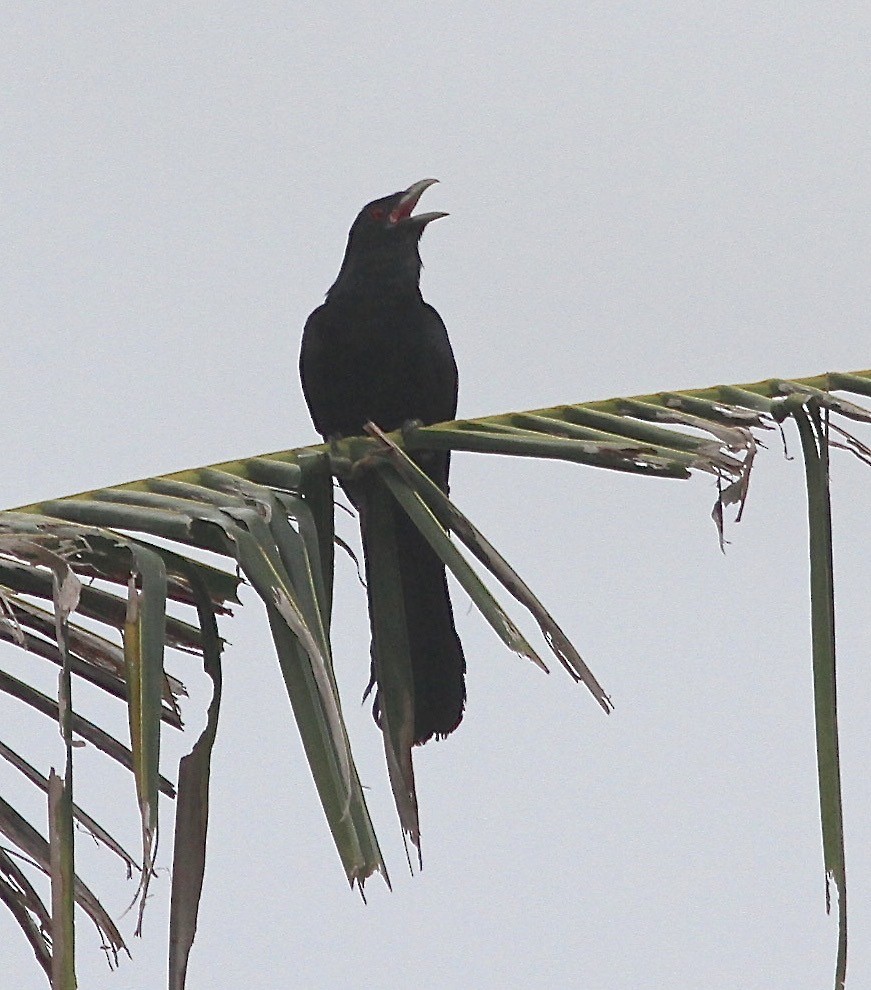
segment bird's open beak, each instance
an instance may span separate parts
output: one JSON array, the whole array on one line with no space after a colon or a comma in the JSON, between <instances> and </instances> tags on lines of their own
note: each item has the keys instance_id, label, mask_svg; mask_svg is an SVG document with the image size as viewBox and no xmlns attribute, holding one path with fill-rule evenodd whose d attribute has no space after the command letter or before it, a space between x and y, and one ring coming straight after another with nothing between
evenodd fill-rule
<instances>
[{"instance_id":1,"label":"bird's open beak","mask_svg":"<svg viewBox=\"0 0 871 990\"><path fill-rule=\"evenodd\" d=\"M438 179L426 178L412 184L404 193L396 206L389 215L389 220L392 225L404 222L412 222L417 225L424 226L433 220L449 215L443 212L432 212L421 214L411 215L424 191L432 185L438 182Z\"/></svg>"}]
</instances>

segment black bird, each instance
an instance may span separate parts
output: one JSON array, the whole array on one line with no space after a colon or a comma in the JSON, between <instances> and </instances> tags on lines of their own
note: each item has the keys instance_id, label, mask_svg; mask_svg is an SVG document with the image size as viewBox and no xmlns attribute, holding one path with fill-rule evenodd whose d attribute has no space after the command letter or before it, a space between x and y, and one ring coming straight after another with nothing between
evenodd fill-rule
<instances>
[{"instance_id":1,"label":"black bird","mask_svg":"<svg viewBox=\"0 0 871 990\"><path fill-rule=\"evenodd\" d=\"M407 189L374 201L363 208L352 225L340 273L326 296L326 301L309 316L303 332L300 360L301 385L316 429L326 439L361 434L368 420L390 432L415 419L427 424L453 419L457 410L457 369L445 326L437 311L423 300L419 285L421 265L418 242L427 224L447 214L436 212L411 215L422 193L437 180L424 178ZM414 704L413 744L448 735L460 724L465 701L465 658L454 624L444 565L400 507L392 503L391 508L403 594L406 627L412 667ZM368 586L372 588L367 529L367 492L373 491L362 477L342 484L359 511ZM429 452L415 455L416 462L444 492L448 491L449 454ZM377 642L373 642L371 685L379 686ZM379 722L380 700L376 691L374 714ZM370 618L374 607L370 589Z\"/></svg>"}]
</instances>

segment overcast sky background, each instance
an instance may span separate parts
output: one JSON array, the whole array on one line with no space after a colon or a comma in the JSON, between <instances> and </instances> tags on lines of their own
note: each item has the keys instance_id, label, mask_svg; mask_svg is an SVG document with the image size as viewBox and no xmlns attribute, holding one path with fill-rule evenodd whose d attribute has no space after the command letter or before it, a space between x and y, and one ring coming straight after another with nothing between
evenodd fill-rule
<instances>
[{"instance_id":1,"label":"overcast sky background","mask_svg":"<svg viewBox=\"0 0 871 990\"><path fill-rule=\"evenodd\" d=\"M619 395L871 366L868 314L871 15L865 3L468 3L440 4L150 4L3 4L0 193L5 506L314 441L295 371L302 324L336 276L351 219L366 201L436 175L421 207L451 212L424 236L424 294L446 320L461 372L460 414L469 416ZM803 470L774 435L755 472L747 512L723 557L710 518L713 483L646 480L565 464L456 456L452 496L523 574L576 642L617 706L610 718L557 667L548 678L507 652L457 591L454 604L469 663L467 718L451 739L416 751L425 870L408 876L376 729L357 700L369 676L365 600L349 560L339 555L334 654L353 745L395 889L370 881L367 907L347 889L302 753L262 614L251 593L226 635L224 704L215 755L208 868L189 988L282 987L678 988L815 990L832 984L837 924L826 916L813 735ZM844 453L834 456L834 491L842 749L852 932L849 987L871 986L871 828L868 527L871 476ZM121 921L135 957L109 975L85 917L78 926L79 985L95 990L164 986L169 877L155 882L143 940L132 939L133 917ZM132 781L88 750L78 751L77 799L136 845ZM1 733L46 769L63 758L52 727L3 699ZM80 869L117 916L134 894L118 862L81 836ZM4 987L41 988L45 982L10 915L0 914ZM170 661L191 689L187 723L197 733L209 692L191 657ZM0 663L53 691L54 672L6 647ZM0 788L40 822L43 802L3 766ZM196 737L165 737L167 773ZM171 848L171 806L162 806L164 864ZM121 709L90 708L123 732Z\"/></svg>"}]
</instances>

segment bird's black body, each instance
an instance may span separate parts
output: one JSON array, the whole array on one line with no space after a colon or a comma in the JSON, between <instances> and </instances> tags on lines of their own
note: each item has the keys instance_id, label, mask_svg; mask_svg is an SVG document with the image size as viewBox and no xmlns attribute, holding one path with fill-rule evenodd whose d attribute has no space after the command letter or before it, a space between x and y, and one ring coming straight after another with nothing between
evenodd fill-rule
<instances>
[{"instance_id":1,"label":"bird's black body","mask_svg":"<svg viewBox=\"0 0 871 990\"><path fill-rule=\"evenodd\" d=\"M323 304L311 314L304 329L300 361L302 386L315 426L324 438L361 434L368 420L388 432L414 419L426 424L455 418L457 403L457 370L445 327L438 313L422 299L419 287L420 268L419 239L427 223L443 214L410 215L422 193L435 180L423 180L406 190L370 203L360 213L352 226L342 267ZM465 698L463 653L454 625L444 565L398 505L391 506L414 685L414 743L450 733L461 721ZM367 546L367 482L363 479L342 484L360 512L367 572L371 566ZM429 453L417 455L418 464L447 493L449 454ZM373 649L373 681L378 681L377 643Z\"/></svg>"}]
</instances>

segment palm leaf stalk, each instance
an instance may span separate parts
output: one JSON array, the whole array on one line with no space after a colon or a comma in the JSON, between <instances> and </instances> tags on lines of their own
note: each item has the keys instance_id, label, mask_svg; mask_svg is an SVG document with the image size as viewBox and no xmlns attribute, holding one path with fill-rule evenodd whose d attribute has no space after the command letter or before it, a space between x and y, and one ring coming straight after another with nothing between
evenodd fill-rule
<instances>
[{"instance_id":1,"label":"palm leaf stalk","mask_svg":"<svg viewBox=\"0 0 871 990\"><path fill-rule=\"evenodd\" d=\"M71 731L100 746L134 771L143 832L141 893L151 877L159 793L174 795L172 784L158 773L161 725L181 726L176 700L183 688L162 669L165 646L200 654L215 688L205 730L180 770L170 935L171 987L181 988L194 933L204 866L210 756L220 709L220 641L215 620L236 598L237 576L202 561L205 553L229 559L255 590L264 604L283 677L324 811L349 883L360 888L375 871L388 879L352 756L333 670L329 639L333 578L333 478L366 471L403 508L506 645L546 670L545 664L477 574L470 556L533 614L550 651L607 713L611 706L606 692L543 605L475 526L416 468L407 451L458 450L558 459L644 475L685 479L698 471L717 479L718 495L713 513L722 537L724 507L745 502L759 433L792 418L798 425L806 461L811 525L811 581L818 762L825 865L838 890L841 926L837 978L842 984L846 957L846 899L834 681L834 624L828 471L829 421L834 415L868 423L871 412L830 393L836 390L871 396L871 370L612 399L404 429L386 437L371 423L368 436L241 459L56 499L0 513L0 637L65 667L128 702L131 740L129 749L69 708ZM390 609L399 606L399 591L391 581L390 540L384 537L383 587L373 589L381 641L390 642L387 679L396 689L385 705L382 725L390 779L403 832L419 850L418 815L411 754L408 645L391 638ZM82 588L78 608L88 627L65 616L54 628L36 599L57 598L47 559L21 549L29 543L57 556L73 575L98 581ZM0 896L17 918L43 966L52 945L34 934L48 915L24 882L0 858ZM3 675L0 688L55 718L63 718L63 704L52 708L27 685ZM0 829L22 850L25 837L13 808L0 804ZM867 460L868 447L835 423L840 445ZM76 896L105 932L106 920L76 880ZM123 636L123 650L92 627L98 624ZM177 615L180 606L196 609L195 623Z\"/></svg>"}]
</instances>

